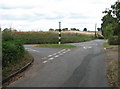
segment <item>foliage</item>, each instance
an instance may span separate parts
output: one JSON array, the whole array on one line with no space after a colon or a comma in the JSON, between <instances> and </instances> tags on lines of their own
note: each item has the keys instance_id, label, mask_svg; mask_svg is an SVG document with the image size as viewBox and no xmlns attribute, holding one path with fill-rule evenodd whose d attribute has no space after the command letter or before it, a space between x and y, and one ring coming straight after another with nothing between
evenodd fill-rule
<instances>
[{"instance_id":1,"label":"foliage","mask_svg":"<svg viewBox=\"0 0 120 89\"><path fill-rule=\"evenodd\" d=\"M103 13L107 14L102 18L102 22L101 27L102 33L106 39L109 39L109 43L111 44L115 44L119 42L116 42L115 37L118 36L120 33L120 2L119 1L115 1L117 2L113 5L112 5L110 9L106 9ZM111 42L115 42L116 43L111 43ZM112 37L113 35L114 37Z\"/></svg>"},{"instance_id":2,"label":"foliage","mask_svg":"<svg viewBox=\"0 0 120 89\"><path fill-rule=\"evenodd\" d=\"M97 39L104 39L104 37L99 34L97 34Z\"/></svg>"},{"instance_id":3,"label":"foliage","mask_svg":"<svg viewBox=\"0 0 120 89\"><path fill-rule=\"evenodd\" d=\"M113 36L113 28L112 24L108 24L105 28L104 34L105 36L105 38L111 38L109 37Z\"/></svg>"},{"instance_id":4,"label":"foliage","mask_svg":"<svg viewBox=\"0 0 120 89\"><path fill-rule=\"evenodd\" d=\"M63 28L62 31L68 31L68 28Z\"/></svg>"},{"instance_id":5,"label":"foliage","mask_svg":"<svg viewBox=\"0 0 120 89\"><path fill-rule=\"evenodd\" d=\"M14 37L13 33L10 31L4 31L2 34L3 38L2 39L2 59L3 67L9 64L14 61L19 59L20 58L24 56L24 48L22 42L16 40Z\"/></svg>"},{"instance_id":6,"label":"foliage","mask_svg":"<svg viewBox=\"0 0 120 89\"><path fill-rule=\"evenodd\" d=\"M3 42L2 45L2 52L3 56L2 54L2 60L3 66L5 66L10 63L14 61L19 59L20 58L24 56L24 48L22 44L20 43L22 42L14 41L5 41L7 42Z\"/></svg>"},{"instance_id":7,"label":"foliage","mask_svg":"<svg viewBox=\"0 0 120 89\"><path fill-rule=\"evenodd\" d=\"M101 28L97 28L98 31L101 31Z\"/></svg>"},{"instance_id":8,"label":"foliage","mask_svg":"<svg viewBox=\"0 0 120 89\"><path fill-rule=\"evenodd\" d=\"M87 31L87 28L84 28L83 31Z\"/></svg>"},{"instance_id":9,"label":"foliage","mask_svg":"<svg viewBox=\"0 0 120 89\"><path fill-rule=\"evenodd\" d=\"M109 38L108 43L111 45L120 45L120 42L118 41L120 38L117 36L113 36Z\"/></svg>"},{"instance_id":10,"label":"foliage","mask_svg":"<svg viewBox=\"0 0 120 89\"><path fill-rule=\"evenodd\" d=\"M54 29L50 28L49 31L54 31Z\"/></svg>"},{"instance_id":11,"label":"foliage","mask_svg":"<svg viewBox=\"0 0 120 89\"><path fill-rule=\"evenodd\" d=\"M112 10L112 12L114 15L115 16L116 16L119 23L120 23L120 2L118 1L113 5L111 6Z\"/></svg>"}]
</instances>

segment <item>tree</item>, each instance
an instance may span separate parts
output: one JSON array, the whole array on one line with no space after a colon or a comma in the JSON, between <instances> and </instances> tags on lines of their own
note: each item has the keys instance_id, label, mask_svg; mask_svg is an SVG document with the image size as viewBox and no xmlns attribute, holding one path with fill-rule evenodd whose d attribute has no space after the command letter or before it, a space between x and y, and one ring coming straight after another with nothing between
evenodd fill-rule
<instances>
[{"instance_id":1,"label":"tree","mask_svg":"<svg viewBox=\"0 0 120 89\"><path fill-rule=\"evenodd\" d=\"M120 23L120 2L118 1L113 5L111 6L112 10L112 12L114 15L115 16L116 16L119 23Z\"/></svg>"},{"instance_id":2,"label":"tree","mask_svg":"<svg viewBox=\"0 0 120 89\"><path fill-rule=\"evenodd\" d=\"M50 28L49 31L54 31L54 29Z\"/></svg>"},{"instance_id":3,"label":"tree","mask_svg":"<svg viewBox=\"0 0 120 89\"><path fill-rule=\"evenodd\" d=\"M105 36L105 38L109 38L113 36L113 25L112 24L108 24L105 28L104 34Z\"/></svg>"},{"instance_id":4,"label":"tree","mask_svg":"<svg viewBox=\"0 0 120 89\"><path fill-rule=\"evenodd\" d=\"M62 31L68 31L68 28L63 28Z\"/></svg>"},{"instance_id":5,"label":"tree","mask_svg":"<svg viewBox=\"0 0 120 89\"><path fill-rule=\"evenodd\" d=\"M83 31L87 31L87 28L84 28Z\"/></svg>"},{"instance_id":6,"label":"tree","mask_svg":"<svg viewBox=\"0 0 120 89\"><path fill-rule=\"evenodd\" d=\"M7 31L12 31L10 29L6 28L2 31L6 32Z\"/></svg>"},{"instance_id":7,"label":"tree","mask_svg":"<svg viewBox=\"0 0 120 89\"><path fill-rule=\"evenodd\" d=\"M101 31L101 28L97 28L98 31Z\"/></svg>"},{"instance_id":8,"label":"tree","mask_svg":"<svg viewBox=\"0 0 120 89\"><path fill-rule=\"evenodd\" d=\"M76 28L71 28L71 31L76 31Z\"/></svg>"},{"instance_id":9,"label":"tree","mask_svg":"<svg viewBox=\"0 0 120 89\"><path fill-rule=\"evenodd\" d=\"M59 29L55 29L55 31L59 31Z\"/></svg>"},{"instance_id":10,"label":"tree","mask_svg":"<svg viewBox=\"0 0 120 89\"><path fill-rule=\"evenodd\" d=\"M120 32L120 28L119 30L120 26L120 2L117 1L114 5L112 5L110 9L106 9L103 13L107 14L102 18L102 22L101 26L102 34L105 35L103 36L108 35L104 33L109 32L107 31L106 31L106 27L107 29L110 24L114 27L112 27L113 33L113 35L118 35L119 33L117 32ZM112 35L112 33L110 34L111 33L107 33L110 35ZM105 36L107 37L109 36ZM110 27L109 26L109 28L110 28ZM105 31L105 32L104 32L104 31Z\"/></svg>"}]
</instances>

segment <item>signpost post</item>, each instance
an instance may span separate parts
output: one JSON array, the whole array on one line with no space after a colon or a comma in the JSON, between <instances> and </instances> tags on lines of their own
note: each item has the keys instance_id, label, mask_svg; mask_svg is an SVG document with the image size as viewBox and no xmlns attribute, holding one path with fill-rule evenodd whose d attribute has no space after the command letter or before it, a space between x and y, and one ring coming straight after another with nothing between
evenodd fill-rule
<instances>
[{"instance_id":1,"label":"signpost post","mask_svg":"<svg viewBox=\"0 0 120 89\"><path fill-rule=\"evenodd\" d=\"M95 39L96 37L96 30L97 24L95 24Z\"/></svg>"},{"instance_id":2,"label":"signpost post","mask_svg":"<svg viewBox=\"0 0 120 89\"><path fill-rule=\"evenodd\" d=\"M59 44L61 44L61 22L59 22Z\"/></svg>"}]
</instances>

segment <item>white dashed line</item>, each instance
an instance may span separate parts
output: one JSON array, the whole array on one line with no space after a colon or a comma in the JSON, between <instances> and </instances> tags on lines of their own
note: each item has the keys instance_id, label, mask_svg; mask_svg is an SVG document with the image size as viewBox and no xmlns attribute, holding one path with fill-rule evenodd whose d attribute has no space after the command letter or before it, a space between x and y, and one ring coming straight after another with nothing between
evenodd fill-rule
<instances>
[{"instance_id":1,"label":"white dashed line","mask_svg":"<svg viewBox=\"0 0 120 89\"><path fill-rule=\"evenodd\" d=\"M47 56L49 57L53 56L51 55Z\"/></svg>"},{"instance_id":2,"label":"white dashed line","mask_svg":"<svg viewBox=\"0 0 120 89\"><path fill-rule=\"evenodd\" d=\"M53 60L55 58L50 58L47 60Z\"/></svg>"},{"instance_id":3,"label":"white dashed line","mask_svg":"<svg viewBox=\"0 0 120 89\"><path fill-rule=\"evenodd\" d=\"M39 52L39 51L29 48L25 48L26 50L31 51Z\"/></svg>"},{"instance_id":4,"label":"white dashed line","mask_svg":"<svg viewBox=\"0 0 120 89\"><path fill-rule=\"evenodd\" d=\"M70 49L63 49L62 50L56 53L52 54L52 55L49 55L47 57L44 57L40 59L46 59L45 61L41 62L44 63L44 64L54 59L54 58L58 58L59 56L63 55L63 54L68 52L71 51ZM36 50L32 50L32 51L36 51ZM54 57L52 57L53 55ZM47 60L47 59L49 59ZM31 50L31 49L30 49ZM58 55L57 54L58 54Z\"/></svg>"},{"instance_id":5,"label":"white dashed line","mask_svg":"<svg viewBox=\"0 0 120 89\"><path fill-rule=\"evenodd\" d=\"M58 55L64 55L62 53Z\"/></svg>"},{"instance_id":6,"label":"white dashed line","mask_svg":"<svg viewBox=\"0 0 120 89\"><path fill-rule=\"evenodd\" d=\"M56 58L60 56L58 55L55 56Z\"/></svg>"},{"instance_id":7,"label":"white dashed line","mask_svg":"<svg viewBox=\"0 0 120 89\"><path fill-rule=\"evenodd\" d=\"M43 61L43 63L47 63L49 61Z\"/></svg>"}]
</instances>

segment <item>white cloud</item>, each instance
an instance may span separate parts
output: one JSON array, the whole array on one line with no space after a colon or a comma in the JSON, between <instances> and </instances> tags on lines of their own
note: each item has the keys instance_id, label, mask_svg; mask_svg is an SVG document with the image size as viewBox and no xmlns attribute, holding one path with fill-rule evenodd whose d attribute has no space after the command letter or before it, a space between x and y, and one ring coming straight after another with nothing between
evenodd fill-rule
<instances>
[{"instance_id":1,"label":"white cloud","mask_svg":"<svg viewBox=\"0 0 120 89\"><path fill-rule=\"evenodd\" d=\"M82 30L85 26L86 27L90 30L94 30L94 26L96 22L97 23L99 28L101 24L101 19L104 14L101 13L106 9L104 8L109 8L113 3L114 5L115 0L1 0L0 3L0 23L2 26L2 28L9 27L11 23L13 25L11 26L19 30L36 30L40 29L43 30L47 30L50 28L58 28L58 22L61 21L62 23L62 28L66 27L70 28L74 27L78 28Z\"/></svg>"}]
</instances>

